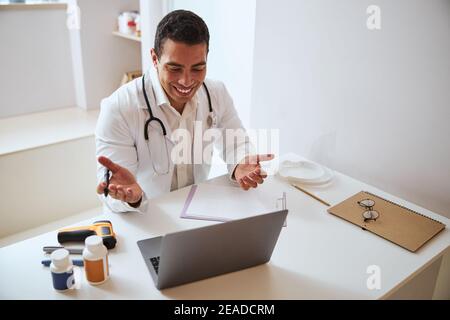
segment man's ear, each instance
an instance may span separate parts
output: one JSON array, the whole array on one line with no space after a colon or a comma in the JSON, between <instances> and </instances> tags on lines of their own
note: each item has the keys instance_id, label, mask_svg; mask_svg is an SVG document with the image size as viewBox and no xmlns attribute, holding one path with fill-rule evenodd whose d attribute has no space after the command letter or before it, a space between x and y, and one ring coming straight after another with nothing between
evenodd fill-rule
<instances>
[{"instance_id":1,"label":"man's ear","mask_svg":"<svg viewBox=\"0 0 450 320\"><path fill-rule=\"evenodd\" d=\"M158 57L155 50L154 49L153 47L151 50L151 56L154 67L157 68L158 62L158 60L159 62Z\"/></svg>"}]
</instances>

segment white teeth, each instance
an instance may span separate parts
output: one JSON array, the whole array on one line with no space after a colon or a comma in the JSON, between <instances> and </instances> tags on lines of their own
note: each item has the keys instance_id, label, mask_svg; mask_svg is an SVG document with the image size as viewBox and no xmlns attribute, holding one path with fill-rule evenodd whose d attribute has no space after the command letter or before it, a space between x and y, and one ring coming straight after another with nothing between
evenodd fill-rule
<instances>
[{"instance_id":1,"label":"white teeth","mask_svg":"<svg viewBox=\"0 0 450 320\"><path fill-rule=\"evenodd\" d=\"M192 88L187 90L183 90L176 87L175 87L177 91L183 94L187 94L191 92Z\"/></svg>"}]
</instances>

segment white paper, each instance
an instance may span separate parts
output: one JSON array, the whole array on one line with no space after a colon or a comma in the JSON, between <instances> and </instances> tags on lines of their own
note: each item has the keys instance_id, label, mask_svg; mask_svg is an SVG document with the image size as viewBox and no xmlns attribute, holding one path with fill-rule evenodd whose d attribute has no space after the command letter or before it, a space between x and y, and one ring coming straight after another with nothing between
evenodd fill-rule
<instances>
[{"instance_id":1,"label":"white paper","mask_svg":"<svg viewBox=\"0 0 450 320\"><path fill-rule=\"evenodd\" d=\"M267 194L263 188L252 189L245 191L239 188L231 186L222 186L210 184L202 184L197 186L197 189L189 206L184 217L189 218L210 220L225 221L233 220L271 212L277 210L277 200L282 195L273 195Z\"/></svg>"}]
</instances>

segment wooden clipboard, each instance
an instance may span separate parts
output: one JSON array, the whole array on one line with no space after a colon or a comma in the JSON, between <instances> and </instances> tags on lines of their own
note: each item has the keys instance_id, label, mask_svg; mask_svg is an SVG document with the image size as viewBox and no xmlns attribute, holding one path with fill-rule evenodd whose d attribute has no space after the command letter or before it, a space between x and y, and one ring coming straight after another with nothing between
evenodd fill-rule
<instances>
[{"instance_id":1,"label":"wooden clipboard","mask_svg":"<svg viewBox=\"0 0 450 320\"><path fill-rule=\"evenodd\" d=\"M423 215L419 213L368 192L362 191L332 207L327 210L330 213L361 227L362 228L380 236L410 251L415 252L438 233L445 229L445 224ZM369 220L365 222L362 214L366 209L357 203L365 199L371 199L375 201L374 209L380 214L377 220Z\"/></svg>"}]
</instances>

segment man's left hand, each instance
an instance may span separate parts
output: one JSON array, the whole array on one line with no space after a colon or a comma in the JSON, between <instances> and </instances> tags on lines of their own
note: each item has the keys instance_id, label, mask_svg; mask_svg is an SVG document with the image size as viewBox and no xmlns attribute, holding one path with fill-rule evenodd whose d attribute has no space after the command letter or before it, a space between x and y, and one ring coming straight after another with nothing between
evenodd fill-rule
<instances>
[{"instance_id":1,"label":"man's left hand","mask_svg":"<svg viewBox=\"0 0 450 320\"><path fill-rule=\"evenodd\" d=\"M274 159L274 154L265 154L263 155L251 155L247 156L240 162L236 168L234 173L234 177L240 185L242 189L247 190L251 188L256 188L258 184L262 184L267 175L261 168L260 163L262 161L269 161Z\"/></svg>"}]
</instances>

